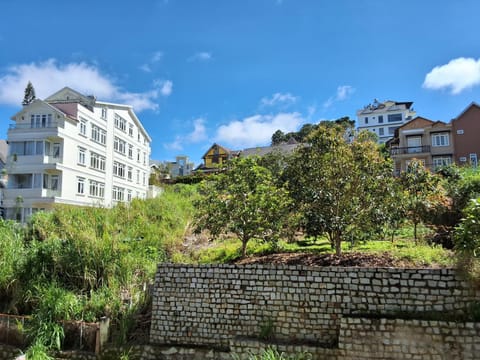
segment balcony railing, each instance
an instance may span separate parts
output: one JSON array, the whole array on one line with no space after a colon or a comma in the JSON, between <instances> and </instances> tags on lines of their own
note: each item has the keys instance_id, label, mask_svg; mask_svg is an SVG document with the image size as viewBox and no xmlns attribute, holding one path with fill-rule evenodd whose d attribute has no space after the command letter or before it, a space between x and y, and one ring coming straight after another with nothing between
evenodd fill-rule
<instances>
[{"instance_id":1,"label":"balcony railing","mask_svg":"<svg viewBox=\"0 0 480 360\"><path fill-rule=\"evenodd\" d=\"M422 145L424 146L404 147L399 147L390 149L390 154L393 155L415 154L424 153L429 153L431 149L431 145Z\"/></svg>"},{"instance_id":2,"label":"balcony railing","mask_svg":"<svg viewBox=\"0 0 480 360\"><path fill-rule=\"evenodd\" d=\"M47 123L43 124L20 123L10 124L9 127L10 130L17 129L47 129L56 128L60 126L60 123L54 121L54 122Z\"/></svg>"}]
</instances>

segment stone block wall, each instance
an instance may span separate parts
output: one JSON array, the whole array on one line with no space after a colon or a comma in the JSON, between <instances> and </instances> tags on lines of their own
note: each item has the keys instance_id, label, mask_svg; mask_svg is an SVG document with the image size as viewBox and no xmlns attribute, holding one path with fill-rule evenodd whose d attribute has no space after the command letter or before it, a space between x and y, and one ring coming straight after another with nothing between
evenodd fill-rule
<instances>
[{"instance_id":1,"label":"stone block wall","mask_svg":"<svg viewBox=\"0 0 480 360\"><path fill-rule=\"evenodd\" d=\"M349 350L357 350L354 339L365 338L377 318L386 321L384 329L391 329L386 325L397 318L424 319L441 314L462 315L473 302L480 300L480 293L474 290L451 269L385 269L258 265L179 265L161 264L158 268L154 294L150 343L155 346L206 347L220 351L238 353L241 348L248 349L253 342L265 338L272 338L272 344L279 349L304 349L315 350L319 358L349 358ZM365 352L396 352L399 346L386 346L379 350L373 346ZM414 322L412 326L424 331L429 326L433 331L440 323L431 326ZM358 333L346 332L351 325ZM396 334L399 328L384 331ZM384 330L377 330L380 337ZM456 331L463 332L462 325Z\"/></svg>"}]
</instances>

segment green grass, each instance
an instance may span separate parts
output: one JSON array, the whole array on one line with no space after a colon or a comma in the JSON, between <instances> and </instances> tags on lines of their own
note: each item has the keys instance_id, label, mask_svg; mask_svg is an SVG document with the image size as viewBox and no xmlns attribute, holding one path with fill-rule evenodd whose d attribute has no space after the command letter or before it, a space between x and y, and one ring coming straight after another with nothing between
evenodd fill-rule
<instances>
[{"instance_id":1,"label":"green grass","mask_svg":"<svg viewBox=\"0 0 480 360\"><path fill-rule=\"evenodd\" d=\"M372 253L380 255L386 253L408 266L416 266L423 267L439 266L446 267L455 266L455 258L452 252L435 245L430 245L418 240L416 245L413 240L413 229L406 226L399 231L393 242L389 240L375 240L358 243L353 246L348 242L341 243L343 253L354 252ZM276 249L271 244L255 240L249 242L247 248L247 256L265 255L273 253L292 252L307 252L315 254L323 254L334 253L326 237L308 238L293 242L280 241ZM207 248L192 254L188 262L192 262L204 264L213 263L226 263L231 262L241 257L241 244L239 240L233 238L215 242ZM419 233L423 236L427 235L429 230L424 227L419 227Z\"/></svg>"}]
</instances>

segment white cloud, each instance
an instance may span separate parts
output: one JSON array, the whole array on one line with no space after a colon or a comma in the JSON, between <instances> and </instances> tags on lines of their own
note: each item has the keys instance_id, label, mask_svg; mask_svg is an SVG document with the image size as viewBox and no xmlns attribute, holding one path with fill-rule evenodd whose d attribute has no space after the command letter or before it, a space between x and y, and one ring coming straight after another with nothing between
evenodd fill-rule
<instances>
[{"instance_id":1,"label":"white cloud","mask_svg":"<svg viewBox=\"0 0 480 360\"><path fill-rule=\"evenodd\" d=\"M152 72L152 70L151 66L156 63L157 63L162 59L164 54L160 51L157 51L153 53L151 57L148 61L147 63L143 64L139 67L142 71L147 72Z\"/></svg>"},{"instance_id":2,"label":"white cloud","mask_svg":"<svg viewBox=\"0 0 480 360\"><path fill-rule=\"evenodd\" d=\"M220 126L217 130L216 141L237 148L244 148L256 146L266 145L270 142L272 134L277 130L288 132L296 131L301 124L305 122L300 113L295 112L291 113L281 113L274 115L256 115L240 120L232 120L229 124Z\"/></svg>"},{"instance_id":3,"label":"white cloud","mask_svg":"<svg viewBox=\"0 0 480 360\"><path fill-rule=\"evenodd\" d=\"M193 121L193 129L190 133L183 135L177 135L175 139L172 143L165 144L164 147L170 150L176 150L178 151L183 149L184 144L198 143L207 139L207 134L205 124L205 119L199 118Z\"/></svg>"},{"instance_id":4,"label":"white cloud","mask_svg":"<svg viewBox=\"0 0 480 360\"><path fill-rule=\"evenodd\" d=\"M99 69L95 66L84 62L60 64L54 59L50 59L41 63L20 64L9 67L6 72L0 75L0 104L19 105L22 101L26 84L31 81L35 89L37 98L42 99L67 86L84 94L94 94L99 100L108 101L119 101L133 106L135 111L150 110L158 110L158 97L170 95L172 88L172 81L155 82L152 89L142 92L129 92L116 85L113 79L100 73Z\"/></svg>"},{"instance_id":5,"label":"white cloud","mask_svg":"<svg viewBox=\"0 0 480 360\"><path fill-rule=\"evenodd\" d=\"M423 85L424 88L438 90L436 89L450 88L452 94L458 94L464 90L480 84L480 59L477 59L460 57L452 60L447 64L434 67L426 76Z\"/></svg>"},{"instance_id":6,"label":"white cloud","mask_svg":"<svg viewBox=\"0 0 480 360\"><path fill-rule=\"evenodd\" d=\"M197 52L187 60L192 62L195 61L208 61L212 59L212 54L209 52Z\"/></svg>"},{"instance_id":7,"label":"white cloud","mask_svg":"<svg viewBox=\"0 0 480 360\"><path fill-rule=\"evenodd\" d=\"M269 98L265 97L261 99L261 105L264 106L289 105L295 103L298 99L298 98L289 93L275 93Z\"/></svg>"},{"instance_id":8,"label":"white cloud","mask_svg":"<svg viewBox=\"0 0 480 360\"><path fill-rule=\"evenodd\" d=\"M356 89L349 85L341 85L343 86L338 86L337 89L336 94L328 99L328 100L324 102L323 107L327 108L331 106L335 103L341 101L343 101L350 97L355 91L355 90Z\"/></svg>"}]
</instances>

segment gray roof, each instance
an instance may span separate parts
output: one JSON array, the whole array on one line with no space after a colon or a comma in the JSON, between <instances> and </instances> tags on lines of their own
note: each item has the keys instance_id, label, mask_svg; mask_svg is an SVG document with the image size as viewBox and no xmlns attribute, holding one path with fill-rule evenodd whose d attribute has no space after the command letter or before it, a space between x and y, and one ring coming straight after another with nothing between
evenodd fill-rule
<instances>
[{"instance_id":1,"label":"gray roof","mask_svg":"<svg viewBox=\"0 0 480 360\"><path fill-rule=\"evenodd\" d=\"M244 157L247 156L252 156L254 155L263 156L273 152L278 152L286 154L292 153L297 147L303 145L298 143L292 144L284 143L286 144L282 144L273 146L260 147L248 148L240 151L240 156Z\"/></svg>"}]
</instances>

